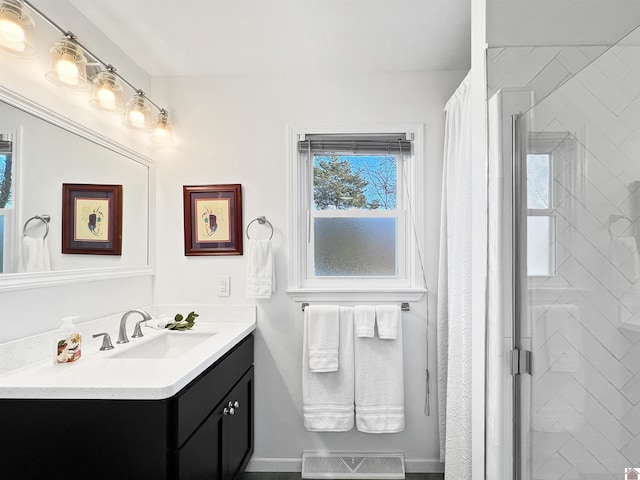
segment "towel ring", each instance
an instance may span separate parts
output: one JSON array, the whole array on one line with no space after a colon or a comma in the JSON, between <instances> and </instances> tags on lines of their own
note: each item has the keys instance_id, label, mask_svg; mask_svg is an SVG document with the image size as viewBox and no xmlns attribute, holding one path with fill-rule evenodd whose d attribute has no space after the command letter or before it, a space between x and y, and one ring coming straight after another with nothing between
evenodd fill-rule
<instances>
[{"instance_id":1,"label":"towel ring","mask_svg":"<svg viewBox=\"0 0 640 480\"><path fill-rule=\"evenodd\" d=\"M27 235L27 227L30 222L34 220L38 220L42 221L45 225L46 229L44 236L42 238L46 238L49 232L49 228L50 216L48 215L35 215L27 220L24 225L23 230L23 236L26 237Z\"/></svg>"},{"instance_id":2,"label":"towel ring","mask_svg":"<svg viewBox=\"0 0 640 480\"><path fill-rule=\"evenodd\" d=\"M249 232L249 228L253 223L257 221L258 223L262 225L267 224L271 230L270 237L269 235L269 240L272 239L274 230L272 224L267 220L265 216L261 216L254 219L247 225L246 230L246 235L248 239L250 239Z\"/></svg>"},{"instance_id":3,"label":"towel ring","mask_svg":"<svg viewBox=\"0 0 640 480\"><path fill-rule=\"evenodd\" d=\"M611 237L618 237L614 233L612 229L613 225L620 221L628 222L629 225L626 227L627 229L633 226L634 222L629 218L623 215L611 214L609 217L608 227L608 231Z\"/></svg>"}]
</instances>

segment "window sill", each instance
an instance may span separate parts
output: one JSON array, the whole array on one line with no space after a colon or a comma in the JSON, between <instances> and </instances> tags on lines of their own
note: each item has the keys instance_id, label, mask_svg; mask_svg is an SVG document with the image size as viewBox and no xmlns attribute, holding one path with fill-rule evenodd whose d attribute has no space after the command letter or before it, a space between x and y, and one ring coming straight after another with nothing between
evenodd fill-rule
<instances>
[{"instance_id":1,"label":"window sill","mask_svg":"<svg viewBox=\"0 0 640 480\"><path fill-rule=\"evenodd\" d=\"M413 302L418 301L423 297L427 290L422 288L373 288L365 289L343 288L338 289L302 288L291 288L286 291L292 299L297 302L309 302L313 301L322 302L335 301L339 302L352 301L360 302L387 301Z\"/></svg>"}]
</instances>

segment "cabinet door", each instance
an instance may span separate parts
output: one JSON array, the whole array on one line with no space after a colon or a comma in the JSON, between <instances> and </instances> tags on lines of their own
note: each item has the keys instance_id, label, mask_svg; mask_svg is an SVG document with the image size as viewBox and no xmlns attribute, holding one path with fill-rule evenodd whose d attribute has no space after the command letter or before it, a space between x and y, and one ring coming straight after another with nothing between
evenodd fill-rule
<instances>
[{"instance_id":1,"label":"cabinet door","mask_svg":"<svg viewBox=\"0 0 640 480\"><path fill-rule=\"evenodd\" d=\"M226 464L223 469L224 471L223 480L231 480L238 474L243 472L253 452L253 414L254 407L253 403L254 395L254 370L252 366L229 394L227 407L232 407L234 415L225 415L226 442L223 446L223 454L226 458Z\"/></svg>"},{"instance_id":2,"label":"cabinet door","mask_svg":"<svg viewBox=\"0 0 640 480\"><path fill-rule=\"evenodd\" d=\"M221 480L223 460L221 453L224 442L224 426L225 418L222 413L222 409L220 408L214 411L178 452L178 479L183 480Z\"/></svg>"}]
</instances>

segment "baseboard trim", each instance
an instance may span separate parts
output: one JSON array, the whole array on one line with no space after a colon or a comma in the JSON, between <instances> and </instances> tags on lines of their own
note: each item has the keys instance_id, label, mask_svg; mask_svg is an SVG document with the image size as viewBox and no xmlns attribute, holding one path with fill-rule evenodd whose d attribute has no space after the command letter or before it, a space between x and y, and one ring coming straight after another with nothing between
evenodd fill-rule
<instances>
[{"instance_id":1,"label":"baseboard trim","mask_svg":"<svg viewBox=\"0 0 640 480\"><path fill-rule=\"evenodd\" d=\"M252 457L246 469L249 472L302 472L302 457L294 458L260 458Z\"/></svg>"},{"instance_id":2,"label":"baseboard trim","mask_svg":"<svg viewBox=\"0 0 640 480\"><path fill-rule=\"evenodd\" d=\"M301 472L302 468L302 461L301 457L291 458L267 458L253 457L249 462L246 471L251 472ZM434 459L405 459L405 471L408 473L444 473L444 464L438 460Z\"/></svg>"},{"instance_id":3,"label":"baseboard trim","mask_svg":"<svg viewBox=\"0 0 640 480\"><path fill-rule=\"evenodd\" d=\"M438 460L434 459L409 459L405 458L405 471L408 473L444 473L444 464Z\"/></svg>"}]
</instances>

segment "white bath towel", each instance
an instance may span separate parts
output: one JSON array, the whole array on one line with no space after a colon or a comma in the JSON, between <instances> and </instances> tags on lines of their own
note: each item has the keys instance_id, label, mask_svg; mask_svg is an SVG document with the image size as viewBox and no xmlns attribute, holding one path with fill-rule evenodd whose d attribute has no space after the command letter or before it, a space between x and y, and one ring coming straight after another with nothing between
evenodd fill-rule
<instances>
[{"instance_id":1,"label":"white bath towel","mask_svg":"<svg viewBox=\"0 0 640 480\"><path fill-rule=\"evenodd\" d=\"M372 338L374 337L376 313L375 306L371 305L356 305L354 312L354 319L356 336L361 337Z\"/></svg>"},{"instance_id":2,"label":"white bath towel","mask_svg":"<svg viewBox=\"0 0 640 480\"><path fill-rule=\"evenodd\" d=\"M42 272L51 270L50 255L47 239L40 237L36 238L28 236L24 236L23 239L22 252L23 256L20 270L23 272Z\"/></svg>"},{"instance_id":3,"label":"white bath towel","mask_svg":"<svg viewBox=\"0 0 640 480\"><path fill-rule=\"evenodd\" d=\"M302 377L304 426L308 431L342 432L352 430L354 423L354 356L353 333L353 307L339 307L339 326L340 332L339 359L340 367L338 371L326 373L314 373L309 370L308 357L308 332L310 320L308 315L304 315L303 354Z\"/></svg>"},{"instance_id":4,"label":"white bath towel","mask_svg":"<svg viewBox=\"0 0 640 480\"><path fill-rule=\"evenodd\" d=\"M396 305L379 305L375 307L376 315L376 321L379 339L389 339L391 340L396 339L397 335L398 326L400 318L400 308Z\"/></svg>"},{"instance_id":5,"label":"white bath towel","mask_svg":"<svg viewBox=\"0 0 640 480\"><path fill-rule=\"evenodd\" d=\"M338 370L339 366L339 343L340 337L339 314L339 307L336 305L311 305L306 307L304 314L305 318L308 319L307 336L308 344L308 363L310 371L318 373L325 372L334 372Z\"/></svg>"},{"instance_id":6,"label":"white bath towel","mask_svg":"<svg viewBox=\"0 0 640 480\"><path fill-rule=\"evenodd\" d=\"M356 426L359 431L369 433L396 433L404 430L405 419L404 414L403 346L401 322L398 322L397 335L395 340L355 337L355 394Z\"/></svg>"},{"instance_id":7,"label":"white bath towel","mask_svg":"<svg viewBox=\"0 0 640 480\"><path fill-rule=\"evenodd\" d=\"M272 293L276 291L275 275L271 239L261 239L259 240L249 240L247 264L247 297L260 298L270 298Z\"/></svg>"}]
</instances>

